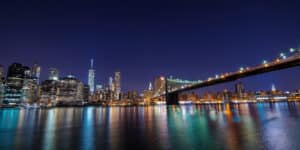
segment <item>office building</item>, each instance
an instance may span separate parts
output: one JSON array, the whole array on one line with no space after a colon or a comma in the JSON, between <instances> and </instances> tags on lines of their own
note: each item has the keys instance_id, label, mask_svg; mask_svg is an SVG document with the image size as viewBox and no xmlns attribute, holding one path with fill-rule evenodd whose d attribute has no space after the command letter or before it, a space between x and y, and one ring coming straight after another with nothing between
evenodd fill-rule
<instances>
[{"instance_id":1,"label":"office building","mask_svg":"<svg viewBox=\"0 0 300 150\"><path fill-rule=\"evenodd\" d=\"M83 104L84 100L84 90L87 88L85 88L83 83L77 79L76 79L74 75L68 75L68 76L63 78L58 82L56 98L56 103L59 104L65 104L70 105L74 104L75 105L79 105Z\"/></svg>"},{"instance_id":2,"label":"office building","mask_svg":"<svg viewBox=\"0 0 300 150\"><path fill-rule=\"evenodd\" d=\"M41 103L46 105L50 104L54 105L56 102L57 89L59 81L55 80L46 80L42 82L41 85L40 102Z\"/></svg>"},{"instance_id":3,"label":"office building","mask_svg":"<svg viewBox=\"0 0 300 150\"><path fill-rule=\"evenodd\" d=\"M94 87L95 74L95 70L93 68L93 63L94 63L93 59L91 59L90 70L89 68L88 75L88 82L90 93L91 94L95 93L94 92L95 86Z\"/></svg>"},{"instance_id":4,"label":"office building","mask_svg":"<svg viewBox=\"0 0 300 150\"><path fill-rule=\"evenodd\" d=\"M59 80L59 71L55 68L50 68L49 71L49 78L47 79L52 80L57 80L55 81Z\"/></svg>"},{"instance_id":5,"label":"office building","mask_svg":"<svg viewBox=\"0 0 300 150\"><path fill-rule=\"evenodd\" d=\"M235 84L235 93L237 94L237 98L242 98L245 92L245 88L242 82L237 82L239 83Z\"/></svg>"},{"instance_id":6,"label":"office building","mask_svg":"<svg viewBox=\"0 0 300 150\"><path fill-rule=\"evenodd\" d=\"M32 68L32 76L36 81L37 84L40 84L40 77L41 67L37 64L35 63Z\"/></svg>"},{"instance_id":7,"label":"office building","mask_svg":"<svg viewBox=\"0 0 300 150\"><path fill-rule=\"evenodd\" d=\"M116 100L120 100L121 90L121 74L118 70L116 73L115 71L115 83L114 81L115 85L114 83L115 87L115 98Z\"/></svg>"},{"instance_id":8,"label":"office building","mask_svg":"<svg viewBox=\"0 0 300 150\"><path fill-rule=\"evenodd\" d=\"M7 78L5 90L4 95L3 103L8 104L16 104L21 102L22 94L23 82L25 74L25 72L23 71L27 70L27 67L21 66L23 65L18 63L14 63L8 67Z\"/></svg>"},{"instance_id":9,"label":"office building","mask_svg":"<svg viewBox=\"0 0 300 150\"><path fill-rule=\"evenodd\" d=\"M4 79L5 74L4 76L5 71L4 73L4 68L1 64L0 66L0 82L4 80Z\"/></svg>"}]
</instances>

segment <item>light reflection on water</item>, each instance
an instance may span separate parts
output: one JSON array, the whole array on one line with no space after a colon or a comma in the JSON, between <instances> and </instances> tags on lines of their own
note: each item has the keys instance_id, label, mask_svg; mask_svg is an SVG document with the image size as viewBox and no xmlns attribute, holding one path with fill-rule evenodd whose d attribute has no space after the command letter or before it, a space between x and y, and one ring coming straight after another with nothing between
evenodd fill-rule
<instances>
[{"instance_id":1,"label":"light reflection on water","mask_svg":"<svg viewBox=\"0 0 300 150\"><path fill-rule=\"evenodd\" d=\"M46 150L59 149L80 149L84 150L97 149L196 149L230 149L234 150L247 149L300 149L300 144L297 139L300 139L300 120L299 115L300 107L300 103L263 103L260 104L218 105L191 105L171 106L127 107L105 107L63 108L22 110L16 109L0 109L0 149L42 149Z\"/></svg>"}]
</instances>

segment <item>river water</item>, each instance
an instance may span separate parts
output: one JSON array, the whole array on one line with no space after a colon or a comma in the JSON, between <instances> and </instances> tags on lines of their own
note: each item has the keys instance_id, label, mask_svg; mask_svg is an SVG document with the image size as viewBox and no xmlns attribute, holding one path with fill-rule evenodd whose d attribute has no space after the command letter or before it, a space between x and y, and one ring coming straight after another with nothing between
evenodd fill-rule
<instances>
[{"instance_id":1,"label":"river water","mask_svg":"<svg viewBox=\"0 0 300 150\"><path fill-rule=\"evenodd\" d=\"M0 149L6 150L13 149L42 149L46 150L59 149L80 149L84 150L97 149L110 149L114 150L131 149L149 150L162 149L194 150L203 149L225 149L236 150L247 149L251 150L264 149L277 150L300 149L300 103L288 103L266 103L254 104L224 105L191 105L171 106L127 107L77 107L42 109L0 109Z\"/></svg>"}]
</instances>

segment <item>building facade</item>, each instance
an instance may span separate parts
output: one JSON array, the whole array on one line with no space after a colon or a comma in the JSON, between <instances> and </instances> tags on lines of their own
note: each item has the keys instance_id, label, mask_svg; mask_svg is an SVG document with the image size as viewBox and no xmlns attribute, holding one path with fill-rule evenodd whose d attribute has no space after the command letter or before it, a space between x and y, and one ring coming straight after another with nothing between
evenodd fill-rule
<instances>
[{"instance_id":1,"label":"building facade","mask_svg":"<svg viewBox=\"0 0 300 150\"><path fill-rule=\"evenodd\" d=\"M121 98L121 74L118 70L116 73L115 71L115 98L116 100L120 100Z\"/></svg>"},{"instance_id":2,"label":"building facade","mask_svg":"<svg viewBox=\"0 0 300 150\"><path fill-rule=\"evenodd\" d=\"M91 63L90 68L88 72L88 82L90 93L91 94L93 94L95 89L94 81L95 79L95 70L93 68L93 63L94 63L93 59L91 59Z\"/></svg>"},{"instance_id":3,"label":"building facade","mask_svg":"<svg viewBox=\"0 0 300 150\"><path fill-rule=\"evenodd\" d=\"M59 80L59 71L55 68L50 68L49 71L49 78L47 79L51 80L55 80L55 81Z\"/></svg>"}]
</instances>

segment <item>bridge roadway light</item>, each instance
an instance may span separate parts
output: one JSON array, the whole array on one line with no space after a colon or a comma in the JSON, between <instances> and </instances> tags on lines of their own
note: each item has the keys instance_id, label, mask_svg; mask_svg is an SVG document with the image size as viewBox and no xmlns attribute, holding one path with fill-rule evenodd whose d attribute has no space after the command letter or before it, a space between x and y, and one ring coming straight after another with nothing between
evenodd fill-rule
<instances>
[{"instance_id":1,"label":"bridge roadway light","mask_svg":"<svg viewBox=\"0 0 300 150\"><path fill-rule=\"evenodd\" d=\"M222 74L221 77L222 79L226 77Z\"/></svg>"},{"instance_id":2,"label":"bridge roadway light","mask_svg":"<svg viewBox=\"0 0 300 150\"><path fill-rule=\"evenodd\" d=\"M264 67L268 67L268 63L265 59L263 62Z\"/></svg>"},{"instance_id":3,"label":"bridge roadway light","mask_svg":"<svg viewBox=\"0 0 300 150\"><path fill-rule=\"evenodd\" d=\"M286 55L284 53L280 53L280 57L283 57L281 58L286 59Z\"/></svg>"},{"instance_id":4,"label":"bridge roadway light","mask_svg":"<svg viewBox=\"0 0 300 150\"><path fill-rule=\"evenodd\" d=\"M263 60L263 64L266 64L268 62L265 60Z\"/></svg>"},{"instance_id":5,"label":"bridge roadway light","mask_svg":"<svg viewBox=\"0 0 300 150\"><path fill-rule=\"evenodd\" d=\"M295 49L293 48L291 48L289 49L291 53L295 52Z\"/></svg>"},{"instance_id":6,"label":"bridge roadway light","mask_svg":"<svg viewBox=\"0 0 300 150\"><path fill-rule=\"evenodd\" d=\"M215 78L218 79L219 77L218 73L217 75L216 73Z\"/></svg>"},{"instance_id":7,"label":"bridge roadway light","mask_svg":"<svg viewBox=\"0 0 300 150\"><path fill-rule=\"evenodd\" d=\"M242 67L240 67L239 71L241 74L244 70L244 68Z\"/></svg>"}]
</instances>

